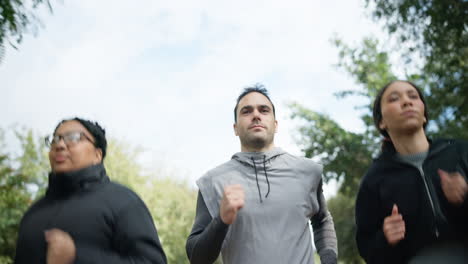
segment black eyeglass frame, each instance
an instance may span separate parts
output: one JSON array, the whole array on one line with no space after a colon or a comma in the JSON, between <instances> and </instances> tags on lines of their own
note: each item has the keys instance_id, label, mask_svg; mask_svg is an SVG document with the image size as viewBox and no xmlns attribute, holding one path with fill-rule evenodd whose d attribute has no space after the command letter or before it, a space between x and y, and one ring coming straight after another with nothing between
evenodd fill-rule
<instances>
[{"instance_id":1,"label":"black eyeglass frame","mask_svg":"<svg viewBox=\"0 0 468 264\"><path fill-rule=\"evenodd\" d=\"M87 140L93 144L95 146L96 146L94 141L83 132L79 131L73 131L67 133L63 135L50 135L45 138L45 145L50 148L54 145L63 140L66 145L69 146L76 144L82 140L83 138ZM79 137L77 141L76 139L76 135L79 134Z\"/></svg>"}]
</instances>

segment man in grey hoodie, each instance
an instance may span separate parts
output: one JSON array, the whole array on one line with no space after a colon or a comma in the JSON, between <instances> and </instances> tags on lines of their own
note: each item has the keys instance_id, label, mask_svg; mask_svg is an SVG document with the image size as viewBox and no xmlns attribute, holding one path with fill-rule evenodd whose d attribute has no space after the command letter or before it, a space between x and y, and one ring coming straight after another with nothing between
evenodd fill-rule
<instances>
[{"instance_id":1,"label":"man in grey hoodie","mask_svg":"<svg viewBox=\"0 0 468 264\"><path fill-rule=\"evenodd\" d=\"M234 112L235 119L234 130L241 142L241 151L233 155L231 160L209 171L196 182L199 188L195 222L185 245L190 263L213 263L221 253L224 264L253 264L272 263L283 264L310 263L314 262L310 225L312 223L315 244L323 264L337 263L337 242L332 218L327 208L322 191L322 166L306 158L291 155L274 145L274 135L277 129L277 121L275 117L275 109L264 86L258 85L248 88L238 97Z\"/></svg>"}]
</instances>

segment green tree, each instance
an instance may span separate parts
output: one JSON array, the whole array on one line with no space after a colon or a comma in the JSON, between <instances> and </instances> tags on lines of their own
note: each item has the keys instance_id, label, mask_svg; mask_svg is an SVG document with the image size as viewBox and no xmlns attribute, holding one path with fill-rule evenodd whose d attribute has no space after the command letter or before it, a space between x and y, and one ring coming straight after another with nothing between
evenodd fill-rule
<instances>
[{"instance_id":1,"label":"green tree","mask_svg":"<svg viewBox=\"0 0 468 264\"><path fill-rule=\"evenodd\" d=\"M0 264L11 263L15 253L17 234L21 217L34 200L37 194L42 192L47 170L44 166L46 158L43 143L41 146L41 138L36 139L31 130L18 130L14 132L20 144L20 152L18 156L12 158L12 154L0 153ZM3 141L3 130L0 129L0 145L5 145Z\"/></svg>"},{"instance_id":2,"label":"green tree","mask_svg":"<svg viewBox=\"0 0 468 264\"><path fill-rule=\"evenodd\" d=\"M324 179L327 183L330 180L336 180L341 183L340 192L351 196L355 194L360 182L360 178L370 164L370 158L376 150L376 143L374 139L369 137L364 133L362 134L349 132L343 129L326 115L312 111L296 103L290 105L292 112L291 118L301 120L302 124L298 129L300 137L298 143L304 152L306 157L319 157L324 166Z\"/></svg>"},{"instance_id":3,"label":"green tree","mask_svg":"<svg viewBox=\"0 0 468 264\"><path fill-rule=\"evenodd\" d=\"M357 246L355 242L356 227L354 223L354 216L355 200L348 197L349 196L339 193L334 197L330 198L327 202L329 210L333 217L338 241L338 245L340 260L347 264L360 264L364 263L364 262L359 255L357 250Z\"/></svg>"},{"instance_id":4,"label":"green tree","mask_svg":"<svg viewBox=\"0 0 468 264\"><path fill-rule=\"evenodd\" d=\"M340 184L339 192L337 196L332 198L328 201L329 209L333 217L339 245L339 260L345 263L359 263L360 258L355 243L354 234L356 229L354 219L354 202L358 187L362 176L370 165L372 155L377 151L379 143L372 137L373 133L357 133L349 132L344 129L326 115L309 110L298 104L291 104L292 118L302 120L301 125L298 129L299 135L298 142L307 157L319 157L324 166L324 181L337 180Z\"/></svg>"},{"instance_id":5,"label":"green tree","mask_svg":"<svg viewBox=\"0 0 468 264\"><path fill-rule=\"evenodd\" d=\"M185 243L190 231L195 217L196 201L196 191L190 187L185 181L178 180L166 170L159 171L166 171L164 175L147 170L137 161L142 152L140 148L133 147L125 143L114 140L110 140L107 156L105 162L106 169L111 179L130 187L140 195L145 202L152 215L158 230L158 233L169 263L188 263L185 248Z\"/></svg>"},{"instance_id":6,"label":"green tree","mask_svg":"<svg viewBox=\"0 0 468 264\"><path fill-rule=\"evenodd\" d=\"M19 227L19 223L22 216L31 203L31 197L27 190L25 184L28 180L28 177L24 175L16 173L14 169L9 166L8 156L2 155L0 158L0 234L0 263L11 263L14 256L17 236L17 231Z\"/></svg>"},{"instance_id":7,"label":"green tree","mask_svg":"<svg viewBox=\"0 0 468 264\"><path fill-rule=\"evenodd\" d=\"M130 187L140 195L145 202L151 213L158 230L158 234L168 259L168 263L188 263L187 256L185 250L185 242L191 230L195 216L197 191L190 187L186 181L176 180L181 177L175 175L177 171L172 171L161 165L157 171L146 169L137 161L142 153L141 148L131 146L124 142L114 140L110 140L107 156L105 162L106 169L111 179ZM222 263L218 259L216 263Z\"/></svg>"},{"instance_id":8,"label":"green tree","mask_svg":"<svg viewBox=\"0 0 468 264\"><path fill-rule=\"evenodd\" d=\"M434 126L434 133L448 137L459 137L468 138L468 93L468 18L468 2L464 0L406 0L402 1L396 0L366 0L366 6L371 9L374 20L384 23L390 37L397 40L398 45L392 48L400 53L406 67L413 68L411 79L419 82L420 86L425 90L428 95L427 100ZM415 58L422 61L420 68L413 63Z\"/></svg>"},{"instance_id":9,"label":"green tree","mask_svg":"<svg viewBox=\"0 0 468 264\"><path fill-rule=\"evenodd\" d=\"M21 130L16 130L15 133L17 139L19 140L21 153L15 159L15 163L19 165L15 172L28 176L28 185L34 198L44 193L47 182L47 177L50 167L48 157L48 150L45 145L44 137L35 135L32 129L23 129Z\"/></svg>"},{"instance_id":10,"label":"green tree","mask_svg":"<svg viewBox=\"0 0 468 264\"><path fill-rule=\"evenodd\" d=\"M2 61L5 49L5 43L9 43L14 49L22 42L23 36L26 33L31 30L35 32L37 27L40 23L40 21L34 13L33 11L42 5L47 5L47 6L51 12L52 10L49 0L33 0L29 1L19 0L0 0L0 64Z\"/></svg>"}]
</instances>

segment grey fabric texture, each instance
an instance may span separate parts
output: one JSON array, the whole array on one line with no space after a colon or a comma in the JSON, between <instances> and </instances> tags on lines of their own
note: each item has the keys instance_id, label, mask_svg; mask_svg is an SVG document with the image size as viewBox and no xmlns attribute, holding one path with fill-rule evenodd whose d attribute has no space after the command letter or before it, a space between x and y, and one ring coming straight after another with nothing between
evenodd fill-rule
<instances>
[{"instance_id":1,"label":"grey fabric texture","mask_svg":"<svg viewBox=\"0 0 468 264\"><path fill-rule=\"evenodd\" d=\"M428 154L428 151L424 151L426 152L420 152L420 153L404 155L397 153L396 152L396 157L402 162L413 166L421 170L422 168L423 163L426 158Z\"/></svg>"},{"instance_id":2,"label":"grey fabric texture","mask_svg":"<svg viewBox=\"0 0 468 264\"><path fill-rule=\"evenodd\" d=\"M231 160L209 171L196 182L198 186L211 216L215 219L219 214L219 208L225 186L233 184L241 184L245 192L245 205L239 212L235 221L229 228L223 243L221 251L223 263L227 264L240 263L314 263L309 219L319 211L319 203L317 193L321 180L322 166L306 158L298 157L287 153L278 147L268 152L241 152L234 154ZM333 229L333 235L319 235L319 237L326 237L334 239L333 243L320 242L320 245L333 245L330 249L336 253L336 236ZM325 219L331 223L319 225L324 227L328 227L334 224L330 216ZM324 252L328 249L322 248L318 251Z\"/></svg>"}]
</instances>

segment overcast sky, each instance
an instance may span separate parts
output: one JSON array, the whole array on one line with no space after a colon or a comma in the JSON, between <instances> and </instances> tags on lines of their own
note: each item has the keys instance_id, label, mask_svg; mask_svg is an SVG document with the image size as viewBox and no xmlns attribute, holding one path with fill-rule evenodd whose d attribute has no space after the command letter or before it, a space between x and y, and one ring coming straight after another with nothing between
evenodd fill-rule
<instances>
[{"instance_id":1,"label":"overcast sky","mask_svg":"<svg viewBox=\"0 0 468 264\"><path fill-rule=\"evenodd\" d=\"M100 1L88 0L56 2L52 0L53 14L42 13L41 17L44 27L39 29L37 36L27 35L17 51L9 48L0 69L1 90L0 127L6 128L15 123L32 128L41 135L51 132L60 119L77 116L95 120L104 126L109 137L120 139L145 149L142 161L146 167L169 167L175 169L179 177L188 179L191 184L206 171L226 161L241 148L233 130L233 108L237 97L244 87L259 82L266 86L276 107L279 129L275 144L294 154L303 155L293 139L296 125L290 119L286 103L295 101L313 110L327 113L345 128L359 132L362 126L355 106L362 102L357 99L336 100L332 93L342 90L359 88L350 77L333 66L337 61L337 50L329 41L336 32L346 43L357 43L365 36L380 34L380 28L367 18L363 0L306 0L222 1L218 0L124 1Z\"/></svg>"}]
</instances>

